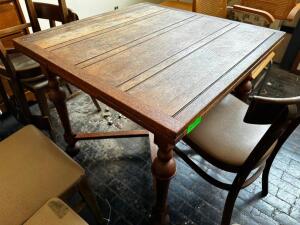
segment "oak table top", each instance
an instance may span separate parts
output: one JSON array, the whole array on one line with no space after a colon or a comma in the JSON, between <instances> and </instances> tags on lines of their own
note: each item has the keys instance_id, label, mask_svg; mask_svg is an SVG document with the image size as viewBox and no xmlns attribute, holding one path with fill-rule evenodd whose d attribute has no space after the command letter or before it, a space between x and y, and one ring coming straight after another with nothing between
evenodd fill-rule
<instances>
[{"instance_id":1,"label":"oak table top","mask_svg":"<svg viewBox=\"0 0 300 225\"><path fill-rule=\"evenodd\" d=\"M15 41L16 47L50 69L57 73L66 80L88 93L92 92L97 98L135 121L153 133L160 133L169 138L178 140L185 134L187 126L196 118L202 115L224 95L230 91L246 75L247 71L268 53L282 38L284 34L278 31L189 12L181 11L152 4L144 3L134 5L128 8L92 17L44 31L20 38Z\"/></svg>"}]
</instances>

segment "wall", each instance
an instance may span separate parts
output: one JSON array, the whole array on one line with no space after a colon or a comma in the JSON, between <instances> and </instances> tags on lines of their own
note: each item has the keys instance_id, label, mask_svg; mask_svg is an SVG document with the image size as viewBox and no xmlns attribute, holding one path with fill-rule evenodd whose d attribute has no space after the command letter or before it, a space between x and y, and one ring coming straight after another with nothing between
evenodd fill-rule
<instances>
[{"instance_id":1,"label":"wall","mask_svg":"<svg viewBox=\"0 0 300 225\"><path fill-rule=\"evenodd\" d=\"M136 3L145 2L145 0L66 0L67 2L67 6L77 13L81 19L87 17L114 10L115 5L120 7L118 8L122 8ZM57 0L36 0L34 1L48 3L57 4ZM25 1L26 0L20 0L23 10L24 14L26 12ZM148 2L157 3L161 2L161 0L147 0ZM26 16L28 19L27 15Z\"/></svg>"}]
</instances>

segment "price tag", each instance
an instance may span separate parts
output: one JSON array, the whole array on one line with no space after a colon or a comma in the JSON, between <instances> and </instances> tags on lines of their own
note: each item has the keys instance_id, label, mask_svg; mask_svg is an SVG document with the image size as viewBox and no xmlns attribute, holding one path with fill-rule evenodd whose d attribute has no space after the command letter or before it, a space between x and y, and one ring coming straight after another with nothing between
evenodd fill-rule
<instances>
[{"instance_id":1,"label":"price tag","mask_svg":"<svg viewBox=\"0 0 300 225\"><path fill-rule=\"evenodd\" d=\"M201 117L199 117L195 119L195 121L190 124L187 129L187 134L191 133L202 121L204 119Z\"/></svg>"}]
</instances>

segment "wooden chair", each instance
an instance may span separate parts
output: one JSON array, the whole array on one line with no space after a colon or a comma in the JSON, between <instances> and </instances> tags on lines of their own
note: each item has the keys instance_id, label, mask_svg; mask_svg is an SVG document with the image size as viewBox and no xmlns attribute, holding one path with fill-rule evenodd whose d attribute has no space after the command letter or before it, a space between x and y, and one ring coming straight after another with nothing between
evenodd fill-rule
<instances>
[{"instance_id":1,"label":"wooden chair","mask_svg":"<svg viewBox=\"0 0 300 225\"><path fill-rule=\"evenodd\" d=\"M267 13L272 16L269 22L264 26L276 29L281 29L287 33L284 39L281 43L276 50L276 56L274 57L274 61L285 65L289 64L286 58L286 52L288 48L294 48L287 46L291 46L292 42L293 30L297 25L299 21L300 15L300 3L297 3L297 0L267 0L269 1L261 0L241 0L240 4L233 7L254 9L260 12L266 14ZM248 15L244 13L236 13L236 17L239 18L241 22L248 22L253 24L257 24L257 20L263 21L261 15L254 12ZM231 16L229 12L229 18L232 18L232 14ZM270 21L271 23L268 25Z\"/></svg>"},{"instance_id":2,"label":"wooden chair","mask_svg":"<svg viewBox=\"0 0 300 225\"><path fill-rule=\"evenodd\" d=\"M19 25L27 23L23 14L21 6L20 7L19 1L5 0L0 0L0 18L1 16L0 25L0 30L10 27L16 26ZM0 39L5 47L8 48L12 48L13 46L12 39L20 36L25 34L29 34L29 30L25 29L20 32L14 33L12 33L5 37Z\"/></svg>"},{"instance_id":3,"label":"wooden chair","mask_svg":"<svg viewBox=\"0 0 300 225\"><path fill-rule=\"evenodd\" d=\"M46 94L48 85L47 78L42 72L39 64L22 54L18 53L13 49L7 49L0 43L1 52L0 75L5 79L10 81L18 106L21 110L14 110L15 112L19 112L18 118L20 117L25 121L30 122L31 114L26 101L24 94L22 93L23 87L33 92L38 100L42 116L49 117L49 112ZM70 22L78 19L77 14L73 13L71 10L67 9L68 15L65 20L61 13L61 6L41 3L34 3L30 2L28 5L32 4L34 11L30 11L31 19L33 14L36 16L36 20L32 19L31 23L34 31L39 31L40 29L37 18L49 19L51 27L55 26L55 21L62 22ZM25 33L31 25L27 23L1 30L0 33L0 39L15 33ZM95 98L92 99L98 111L102 111ZM68 89L71 95L71 90L68 84L64 82L62 82ZM9 0L12 2L16 2L16 0ZM6 100L8 99L6 95Z\"/></svg>"},{"instance_id":4,"label":"wooden chair","mask_svg":"<svg viewBox=\"0 0 300 225\"><path fill-rule=\"evenodd\" d=\"M29 16L33 31L36 32L41 31L41 27L39 23L38 19L45 19L49 21L49 25L51 28L56 26L56 22L60 22L63 24L78 20L79 18L77 14L72 11L72 10L67 8L66 1L64 0L58 0L59 5L47 4L49 3L34 2L31 0L27 0L25 1ZM95 98L91 96L91 98L98 112L102 111L101 110L100 106L96 99Z\"/></svg>"},{"instance_id":5,"label":"wooden chair","mask_svg":"<svg viewBox=\"0 0 300 225\"><path fill-rule=\"evenodd\" d=\"M1 182L0 195L0 224L21 225L44 205L50 198L57 197L64 199L69 198L75 191L79 192L84 200L91 209L95 216L99 224L105 224L93 193L88 184L84 169L79 164L74 161L40 131L32 125L28 125L7 138L0 142L0 157L3 159L0 166L0 178Z\"/></svg>"},{"instance_id":6,"label":"wooden chair","mask_svg":"<svg viewBox=\"0 0 300 225\"><path fill-rule=\"evenodd\" d=\"M226 10L227 4L227 0L216 0L212 1L202 0L195 0L191 3L183 2L179 0L175 0L177 1L166 1L161 3L161 5L180 9L190 11L196 12L213 16L221 17L225 18L227 13L227 8Z\"/></svg>"},{"instance_id":7,"label":"wooden chair","mask_svg":"<svg viewBox=\"0 0 300 225\"><path fill-rule=\"evenodd\" d=\"M193 0L192 3L183 2L179 0L175 1L166 1L161 3L161 5L191 11L197 12L213 16L216 16L226 18L229 10L237 10L244 13L244 19L248 19L248 15L255 14L256 16L255 20L257 20L257 17L266 17L267 21L273 23L276 21L274 20L281 21L276 23L276 25L270 25L278 28L285 21L294 21L297 16L299 17L300 3L297 3L297 0L283 0L279 1L273 0L274 1L256 0L241 0L239 5L238 3L232 7L227 7L227 0L209 1L211 0Z\"/></svg>"},{"instance_id":8,"label":"wooden chair","mask_svg":"<svg viewBox=\"0 0 300 225\"><path fill-rule=\"evenodd\" d=\"M23 224L26 225L89 225L77 214L71 209L68 205L58 198L52 198L43 206L31 217Z\"/></svg>"},{"instance_id":9,"label":"wooden chair","mask_svg":"<svg viewBox=\"0 0 300 225\"><path fill-rule=\"evenodd\" d=\"M268 181L269 171L276 155L283 144L299 124L300 120L300 97L281 99L253 96L250 107L232 95L228 95L204 118L202 123L188 135L184 138L184 142L192 148L194 153L188 152L188 154L177 145L175 152L194 170L207 181L219 188L229 191L225 204L221 225L229 225L235 201L241 189L249 185L258 178L262 172L262 196L268 195ZM234 182L228 183L219 180L210 175L204 170L194 161L189 157L194 154L199 155L211 164L221 170L235 174Z\"/></svg>"},{"instance_id":10,"label":"wooden chair","mask_svg":"<svg viewBox=\"0 0 300 225\"><path fill-rule=\"evenodd\" d=\"M285 20L293 21L294 19L300 8L300 4L298 3L297 5L297 0L274 0L270 1L262 0L241 0L241 5L247 7L258 9L270 13L275 19L284 21Z\"/></svg>"}]
</instances>

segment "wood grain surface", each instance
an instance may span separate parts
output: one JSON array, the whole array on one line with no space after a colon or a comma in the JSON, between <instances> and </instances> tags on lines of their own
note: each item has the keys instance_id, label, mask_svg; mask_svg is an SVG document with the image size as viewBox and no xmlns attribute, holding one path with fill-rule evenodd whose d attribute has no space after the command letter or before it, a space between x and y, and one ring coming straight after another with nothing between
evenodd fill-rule
<instances>
[{"instance_id":1,"label":"wood grain surface","mask_svg":"<svg viewBox=\"0 0 300 225\"><path fill-rule=\"evenodd\" d=\"M188 125L198 116L202 116L245 78L251 71L280 41L285 36L283 32L189 12L182 11L147 3L132 5L128 8L96 16L24 37L15 40L16 47L36 60L53 72L122 113L155 134L162 135L171 142L176 142L183 136Z\"/></svg>"}]
</instances>

